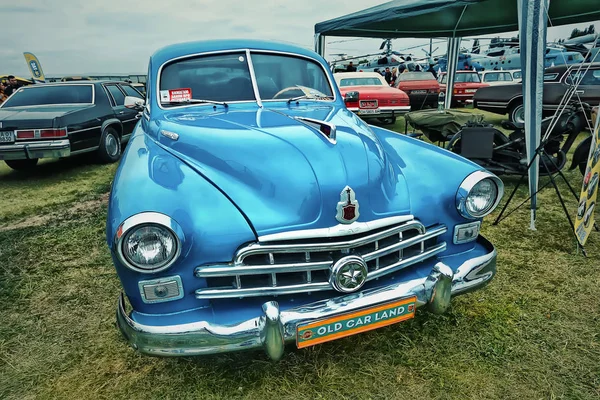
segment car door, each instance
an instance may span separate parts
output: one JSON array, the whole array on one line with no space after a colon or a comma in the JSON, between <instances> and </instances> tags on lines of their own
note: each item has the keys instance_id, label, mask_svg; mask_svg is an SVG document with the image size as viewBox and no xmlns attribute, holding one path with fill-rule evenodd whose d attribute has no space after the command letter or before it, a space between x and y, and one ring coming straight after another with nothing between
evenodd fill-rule
<instances>
[{"instance_id":1,"label":"car door","mask_svg":"<svg viewBox=\"0 0 600 400\"><path fill-rule=\"evenodd\" d=\"M138 112L137 110L127 108L124 106L125 92L121 89L119 84L106 84L105 87L109 95L115 116L121 121L123 128L123 138L126 139L131 133L138 120L137 116Z\"/></svg>"},{"instance_id":2,"label":"car door","mask_svg":"<svg viewBox=\"0 0 600 400\"><path fill-rule=\"evenodd\" d=\"M597 106L600 102L600 67L593 66L582 77L578 87L577 93L581 99L581 101L587 103L592 106Z\"/></svg>"}]
</instances>

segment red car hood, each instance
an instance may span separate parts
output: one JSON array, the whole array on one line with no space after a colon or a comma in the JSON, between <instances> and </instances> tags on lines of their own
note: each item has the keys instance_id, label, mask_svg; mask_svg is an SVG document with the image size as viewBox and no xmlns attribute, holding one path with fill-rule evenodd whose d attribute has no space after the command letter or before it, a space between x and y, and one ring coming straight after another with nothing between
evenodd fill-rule
<instances>
[{"instance_id":1,"label":"red car hood","mask_svg":"<svg viewBox=\"0 0 600 400\"><path fill-rule=\"evenodd\" d=\"M387 86L346 86L340 89L343 96L346 92L359 91L361 99L377 98L387 97L385 98L408 98L407 94L400 90L399 89Z\"/></svg>"}]
</instances>

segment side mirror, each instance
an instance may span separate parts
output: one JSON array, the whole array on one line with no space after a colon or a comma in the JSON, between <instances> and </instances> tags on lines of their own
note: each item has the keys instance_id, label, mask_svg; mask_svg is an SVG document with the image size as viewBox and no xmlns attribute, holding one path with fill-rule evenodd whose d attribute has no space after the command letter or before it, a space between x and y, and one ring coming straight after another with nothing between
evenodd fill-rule
<instances>
[{"instance_id":1,"label":"side mirror","mask_svg":"<svg viewBox=\"0 0 600 400\"><path fill-rule=\"evenodd\" d=\"M143 110L145 104L144 100L137 97L131 96L126 96L124 102L124 106L127 108L138 110Z\"/></svg>"},{"instance_id":2,"label":"side mirror","mask_svg":"<svg viewBox=\"0 0 600 400\"><path fill-rule=\"evenodd\" d=\"M359 92L357 91L353 91L351 92L347 92L345 95L344 99L345 103L352 102L358 102L359 98Z\"/></svg>"}]
</instances>

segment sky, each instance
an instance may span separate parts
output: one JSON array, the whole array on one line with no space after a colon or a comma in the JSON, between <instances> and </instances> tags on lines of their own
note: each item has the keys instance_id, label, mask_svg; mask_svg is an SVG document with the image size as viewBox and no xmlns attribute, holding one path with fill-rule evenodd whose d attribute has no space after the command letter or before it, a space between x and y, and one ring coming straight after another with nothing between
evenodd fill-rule
<instances>
[{"instance_id":1,"label":"sky","mask_svg":"<svg viewBox=\"0 0 600 400\"><path fill-rule=\"evenodd\" d=\"M11 74L30 78L22 52L32 52L39 58L46 76L106 73L146 73L149 56L159 48L174 43L205 39L248 38L283 41L314 49L314 24L386 2L381 0L306 0L297 1L269 0L188 0L172 2L151 0L105 0L101 2L33 0L21 0L13 5L0 5L0 13L3 23L3 44L0 48L0 74ZM327 37L327 60L336 59L331 53L347 53L354 56L377 52L382 40ZM568 37L573 27L586 28L590 23L548 29L548 41ZM397 39L392 42L394 50L402 51L408 47L430 43L425 39ZM445 42L433 45L439 48L435 55L445 53ZM423 57L423 52L418 48L405 51ZM508 33L500 36L510 37L517 33ZM462 46L469 47L471 42L464 42Z\"/></svg>"}]
</instances>

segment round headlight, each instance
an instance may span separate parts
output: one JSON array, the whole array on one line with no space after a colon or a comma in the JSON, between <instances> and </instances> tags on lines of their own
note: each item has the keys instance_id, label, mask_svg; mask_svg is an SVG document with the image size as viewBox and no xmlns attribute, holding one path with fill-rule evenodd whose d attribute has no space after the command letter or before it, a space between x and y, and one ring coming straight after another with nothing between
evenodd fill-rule
<instances>
[{"instance_id":1,"label":"round headlight","mask_svg":"<svg viewBox=\"0 0 600 400\"><path fill-rule=\"evenodd\" d=\"M486 171L476 171L467 177L462 183L457 193L456 204L459 213L464 217L470 219L475 219L482 218L492 212L499 202L503 194L503 183L498 177Z\"/></svg>"},{"instance_id":2,"label":"round headlight","mask_svg":"<svg viewBox=\"0 0 600 400\"><path fill-rule=\"evenodd\" d=\"M132 270L143 273L155 273L170 267L177 259L181 252L181 243L185 242L182 229L173 219L166 215L153 212L144 212L133 216L124 221L117 230L114 244L117 255L123 264Z\"/></svg>"},{"instance_id":3,"label":"round headlight","mask_svg":"<svg viewBox=\"0 0 600 400\"><path fill-rule=\"evenodd\" d=\"M487 214L493 206L496 200L498 192L496 184L491 179L487 178L480 181L475 185L467 196L466 201L466 208L469 214L474 217L479 217Z\"/></svg>"},{"instance_id":4,"label":"round headlight","mask_svg":"<svg viewBox=\"0 0 600 400\"><path fill-rule=\"evenodd\" d=\"M177 241L173 233L164 227L156 225L146 225L134 229L127 234L123 241L123 254L126 260L133 265L144 270L156 270L166 265L175 257L177 250Z\"/></svg>"}]
</instances>

